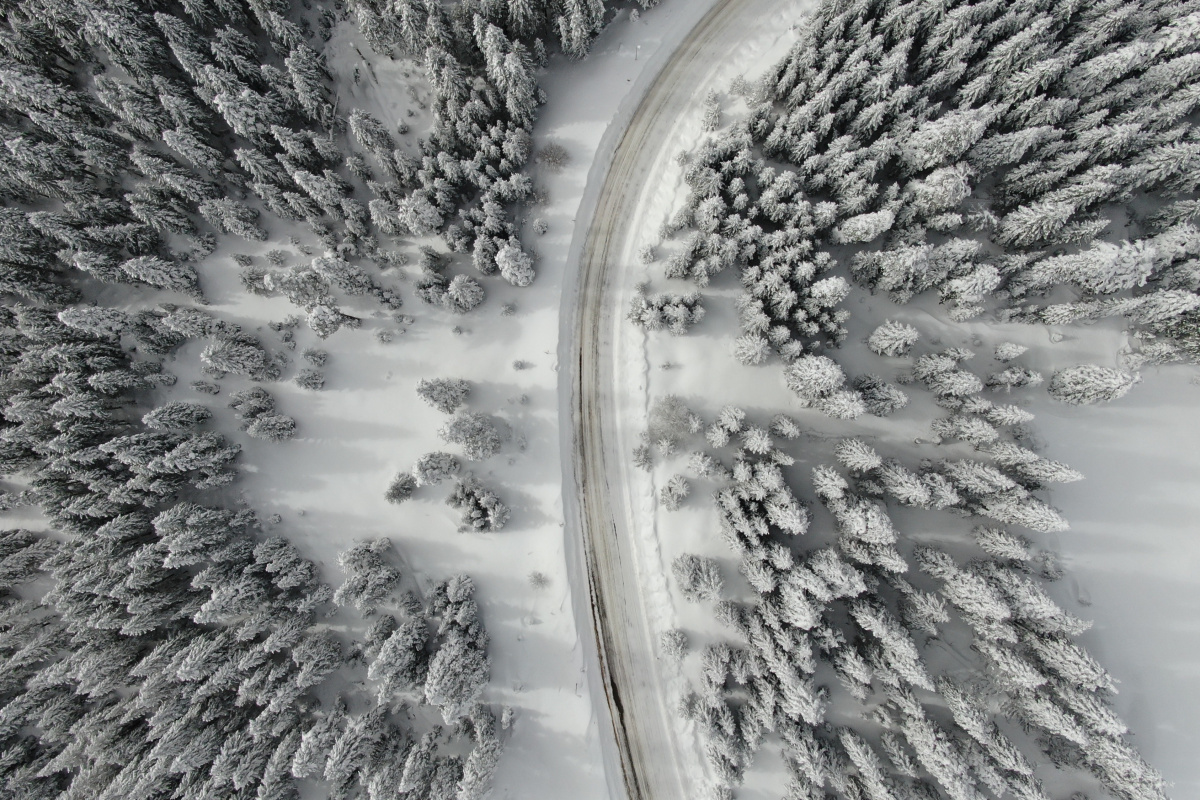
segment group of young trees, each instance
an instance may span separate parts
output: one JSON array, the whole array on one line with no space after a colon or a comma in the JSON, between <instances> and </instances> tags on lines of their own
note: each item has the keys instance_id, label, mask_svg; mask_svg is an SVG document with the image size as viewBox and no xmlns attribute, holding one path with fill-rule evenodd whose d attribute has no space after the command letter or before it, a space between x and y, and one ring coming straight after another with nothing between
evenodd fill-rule
<instances>
[{"instance_id":1,"label":"group of young trees","mask_svg":"<svg viewBox=\"0 0 1200 800\"><path fill-rule=\"evenodd\" d=\"M1011 796L1031 800L1049 797L1035 770L1039 747L1055 766L1088 769L1115 798L1166 798L1163 780L1125 740L1127 729L1110 708L1115 682L1074 639L1090 626L1059 607L1039 584L1060 574L1052 557L1019 535L984 524L947 549L912 545L894 523L887 504L937 509L950 508L1037 530L1054 529L1055 512L1030 493L1048 482L1079 479L1078 473L1012 443L995 441L980 447L997 465L950 459L913 470L856 439L841 439L834 451L845 472L823 465L812 470L814 494L833 516L836 538L833 545L804 549L796 535L811 533L811 513L793 497L780 469L795 460L773 446L772 435L790 438L799 433L794 422L781 416L767 429L748 425L745 414L727 407L707 437L714 448L740 443L731 468L703 451L690 459L697 474L723 484L715 494L721 529L756 596L747 603L720 599L723 583L718 562L689 555L676 560L673 568L682 593L691 600L713 602L716 616L738 636L738 642L710 645L700 653L700 681L680 709L703 730L710 763L726 785L737 785L766 735L778 735L792 778L789 797L902 798ZM870 709L869 723L835 728L826 723L832 691L819 683L818 661L825 661L847 693ZM923 654L935 642L959 656L952 670L943 674ZM974 679L963 681L959 663L969 659ZM668 643L677 658L683 647L673 637Z\"/></svg>"},{"instance_id":2,"label":"group of young trees","mask_svg":"<svg viewBox=\"0 0 1200 800\"><path fill-rule=\"evenodd\" d=\"M463 0L447 5L410 0L388 3L360 0L352 5L365 38L378 53L408 56L422 62L433 89L433 128L422 146L421 159L406 168L405 192L382 193L370 204L371 216L387 220L399 230L418 235L441 231L453 252L470 253L474 267L484 275L497 274L516 286L526 286L535 278L532 259L522 246L511 206L526 200L532 192L532 180L522 171L531 156L533 122L545 95L536 83L536 73L555 44L571 58L583 58L603 24L606 11L604 0ZM389 150L386 131L371 138L379 151ZM440 302L453 283L441 278ZM440 276L435 274L424 279L436 291Z\"/></svg>"},{"instance_id":3,"label":"group of young trees","mask_svg":"<svg viewBox=\"0 0 1200 800\"><path fill-rule=\"evenodd\" d=\"M417 395L427 404L452 418L438 433L445 442L461 446L466 458L473 461L486 460L497 453L502 443L501 432L491 416L461 410L470 395L472 385L464 379L421 379L417 387ZM461 512L461 531L494 532L503 528L510 516L510 511L495 492L467 473L458 478L453 490L446 500L447 504ZM460 475L460 461L450 453L430 452L421 456L411 471L401 473L394 478L385 494L389 502L401 503L411 498L417 489L423 486L435 485Z\"/></svg>"},{"instance_id":4,"label":"group of young trees","mask_svg":"<svg viewBox=\"0 0 1200 800\"><path fill-rule=\"evenodd\" d=\"M665 293L649 295L639 291L631 301L628 320L649 331L667 330L674 335L684 335L691 326L703 320L704 312L701 295L695 292L684 295Z\"/></svg>"}]
</instances>

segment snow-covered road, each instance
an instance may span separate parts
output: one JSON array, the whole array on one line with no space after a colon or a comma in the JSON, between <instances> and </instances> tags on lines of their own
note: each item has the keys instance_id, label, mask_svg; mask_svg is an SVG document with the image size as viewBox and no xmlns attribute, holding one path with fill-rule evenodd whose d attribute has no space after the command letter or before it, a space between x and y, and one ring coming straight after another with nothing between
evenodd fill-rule
<instances>
[{"instance_id":1,"label":"snow-covered road","mask_svg":"<svg viewBox=\"0 0 1200 800\"><path fill-rule=\"evenodd\" d=\"M562 362L570 367L563 377L574 424L571 451L563 466L573 474L577 505L567 498L567 528L578 530L601 676L593 697L606 699L612 730L607 769L620 769L625 794L631 799L697 797L708 773L692 742L680 741L674 707L676 700L661 673L655 637L648 612L647 585L663 581L662 566L645 562L637 537L639 521L627 471L637 434L636 415L626 412L646 402L623 381L623 360L618 353L629 267L634 246L629 237L635 212L653 203L655 166L671 158L684 119L701 105L704 91L726 81L738 49L754 74L762 68L764 34L776 45L788 28L779 29L779 19L798 16L805 4L790 0L722 0L699 21L657 75L619 139L592 209L590 224L580 215L577 267L575 291L564 290ZM609 774L610 791L619 791L619 782ZM574 297L574 315L567 309Z\"/></svg>"}]
</instances>

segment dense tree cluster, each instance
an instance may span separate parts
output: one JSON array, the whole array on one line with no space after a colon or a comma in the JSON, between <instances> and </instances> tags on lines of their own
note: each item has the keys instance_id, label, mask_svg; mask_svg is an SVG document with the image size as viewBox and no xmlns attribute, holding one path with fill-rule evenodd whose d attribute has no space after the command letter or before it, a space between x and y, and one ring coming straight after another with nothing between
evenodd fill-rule
<instances>
[{"instance_id":1,"label":"dense tree cluster","mask_svg":"<svg viewBox=\"0 0 1200 800\"><path fill-rule=\"evenodd\" d=\"M711 454L697 453L691 461L701 475L725 483L716 496L722 531L756 597L747 604L721 600L722 586L718 562L685 554L672 567L686 597L715 602L714 611L740 641L708 645L699 653L700 681L680 709L704 731L709 761L724 784L738 784L766 735L779 735L792 779L788 797L911 798L1049 797L1036 773L1036 743L1056 766L1087 769L1118 799L1165 798L1163 780L1125 740L1126 728L1110 708L1115 682L1075 640L1089 626L1053 602L1037 579L1059 577L1053 561L1021 536L996 527L976 526L972 538L945 549L907 542L889 513L889 505L947 509L1035 530L1059 530L1066 522L1031 493L1049 482L1078 480L1078 473L997 436L975 446L991 463L962 459L925 462L915 471L858 439L843 439L834 451L845 472L825 465L811 470L814 493L835 520L834 545L805 549L797 537L811 528L811 513L795 501L780 469L795 461L773 446L769 436L753 449L745 435L729 469ZM871 724L836 728L826 723L831 690L818 681L828 668L849 695L862 703ZM973 681L932 667L923 654L931 642L968 643L975 655ZM732 444L733 436L756 429L735 409L725 409L708 440L715 448ZM963 413L999 419L1002 408L976 397L957 395ZM796 433L784 418L771 427L779 435ZM662 645L677 658L682 649L673 636ZM1012 722L1035 737L1012 733Z\"/></svg>"},{"instance_id":2,"label":"dense tree cluster","mask_svg":"<svg viewBox=\"0 0 1200 800\"><path fill-rule=\"evenodd\" d=\"M3 359L0 370L4 409L0 445L4 475L22 490L4 498L8 505L34 504L57 534L13 530L0 534L0 649L7 665L1 692L4 785L16 797L104 796L108 793L170 797L235 796L296 797L298 779L325 780L332 795L383 780L392 763L413 747L412 736L386 709L350 714L340 705L322 710L315 694L329 675L346 665L343 642L318 621L331 600L378 602L394 584L394 575L378 565L378 547L346 556L350 579L336 594L318 579L318 569L283 538L263 536L252 511L230 511L203 499L204 490L231 482L238 448L205 428L211 412L198 404L170 401L136 418L126 413L138 394L170 380L155 361L134 361L112 338L65 325L47 310L18 305L2 314ZM234 400L240 410L259 417L270 410L270 397L253 389ZM38 581L43 592L24 592L27 582Z\"/></svg>"},{"instance_id":3,"label":"dense tree cluster","mask_svg":"<svg viewBox=\"0 0 1200 800\"><path fill-rule=\"evenodd\" d=\"M535 277L531 258L521 245L518 228L508 208L527 199L532 191L532 182L522 169L530 158L532 124L544 96L534 77L555 42L569 57L582 58L602 26L606 8L603 0L461 0L447 5L410 0L386 3L375 0L360 0L353 5L365 38L377 52L411 57L422 62L433 87L433 129L423 143L420 160L396 159L393 171L401 177L397 190L380 192L370 205L371 216L386 220L398 231L420 235L443 230L446 242L455 252L470 253L475 268L484 275L497 274L516 286L527 286ZM386 165L395 154L388 132L368 125L361 128L360 145ZM359 134L352 117L350 127Z\"/></svg>"},{"instance_id":4,"label":"dense tree cluster","mask_svg":"<svg viewBox=\"0 0 1200 800\"><path fill-rule=\"evenodd\" d=\"M690 154L685 173L691 195L662 233L691 229L666 264L666 274L706 283L711 273L737 266L745 289L741 304L743 332L790 362L828 341L840 342L847 285L830 269L841 262L861 285L901 301L934 290L955 320L966 320L991 307L1004 319L1060 324L1109 316L1129 317L1143 338L1142 358L1161 362L1200 355L1200 271L1196 166L1200 153L1193 118L1198 105L1194 5L1147 0L1138 3L958 2L935 4L901 0L826 0L805 23L803 35L749 100L750 111Z\"/></svg>"}]
</instances>

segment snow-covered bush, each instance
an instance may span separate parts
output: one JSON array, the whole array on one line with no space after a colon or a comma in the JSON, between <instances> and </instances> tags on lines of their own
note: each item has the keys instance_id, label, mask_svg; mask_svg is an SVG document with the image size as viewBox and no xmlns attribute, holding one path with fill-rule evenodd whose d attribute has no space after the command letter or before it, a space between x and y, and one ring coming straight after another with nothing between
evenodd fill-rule
<instances>
[{"instance_id":1,"label":"snow-covered bush","mask_svg":"<svg viewBox=\"0 0 1200 800\"><path fill-rule=\"evenodd\" d=\"M1111 401L1124 396L1140 380L1140 376L1122 370L1092 365L1081 365L1056 371L1049 382L1048 391L1055 399L1072 405L1091 404Z\"/></svg>"},{"instance_id":2,"label":"snow-covered bush","mask_svg":"<svg viewBox=\"0 0 1200 800\"><path fill-rule=\"evenodd\" d=\"M352 605L365 614L371 612L375 607L389 598L402 577L399 571L387 562L386 555L393 548L390 539L380 538L359 543L338 555L338 565L347 577L334 593L332 599L335 604L345 606Z\"/></svg>"},{"instance_id":3,"label":"snow-covered bush","mask_svg":"<svg viewBox=\"0 0 1200 800\"><path fill-rule=\"evenodd\" d=\"M255 417L246 427L246 432L253 437L278 442L293 438L296 433L296 420L288 416L277 414L265 414Z\"/></svg>"},{"instance_id":4,"label":"snow-covered bush","mask_svg":"<svg viewBox=\"0 0 1200 800\"><path fill-rule=\"evenodd\" d=\"M873 331L868 340L868 345L872 351L881 356L899 357L907 355L911 348L920 338L917 329L904 323L888 320Z\"/></svg>"},{"instance_id":5,"label":"snow-covered bush","mask_svg":"<svg viewBox=\"0 0 1200 800\"><path fill-rule=\"evenodd\" d=\"M389 503L398 504L410 499L419 485L418 480L412 473L404 472L399 474L393 479L385 493L385 498Z\"/></svg>"},{"instance_id":6,"label":"snow-covered bush","mask_svg":"<svg viewBox=\"0 0 1200 800\"><path fill-rule=\"evenodd\" d=\"M497 266L503 278L514 286L523 287L530 285L535 277L532 258L520 248L519 244L509 240L497 253L495 258Z\"/></svg>"},{"instance_id":7,"label":"snow-covered bush","mask_svg":"<svg viewBox=\"0 0 1200 800\"><path fill-rule=\"evenodd\" d=\"M197 427L212 417L211 411L206 407L182 401L169 401L143 416L142 421L149 428L159 430L189 430Z\"/></svg>"},{"instance_id":8,"label":"snow-covered bush","mask_svg":"<svg viewBox=\"0 0 1200 800\"><path fill-rule=\"evenodd\" d=\"M857 391L841 390L846 378L840 366L827 356L805 355L795 360L787 369L785 373L788 388L794 392L805 407L812 407L832 417L840 419L855 419L867 410L862 398Z\"/></svg>"},{"instance_id":9,"label":"snow-covered bush","mask_svg":"<svg viewBox=\"0 0 1200 800\"><path fill-rule=\"evenodd\" d=\"M865 374L856 377L852 380L851 384L858 393L868 413L881 417L887 416L908 405L909 398L902 390L877 376L869 374Z\"/></svg>"},{"instance_id":10,"label":"snow-covered bush","mask_svg":"<svg viewBox=\"0 0 1200 800\"><path fill-rule=\"evenodd\" d=\"M442 304L448 309L457 313L467 313L481 304L485 298L485 293L483 287L471 277L466 275L458 275L451 279L445 289Z\"/></svg>"},{"instance_id":11,"label":"snow-covered bush","mask_svg":"<svg viewBox=\"0 0 1200 800\"><path fill-rule=\"evenodd\" d=\"M1009 362L1027 352L1028 348L1021 345L1010 342L1003 342L996 345L994 352L994 358L1001 362Z\"/></svg>"},{"instance_id":12,"label":"snow-covered bush","mask_svg":"<svg viewBox=\"0 0 1200 800\"><path fill-rule=\"evenodd\" d=\"M546 143L538 152L536 157L539 163L544 164L552 169L557 170L561 169L569 162L570 158L569 153L561 143L553 141Z\"/></svg>"},{"instance_id":13,"label":"snow-covered bush","mask_svg":"<svg viewBox=\"0 0 1200 800\"><path fill-rule=\"evenodd\" d=\"M683 475L675 474L662 489L660 493L660 500L665 508L670 511L678 510L684 500L690 492L690 484Z\"/></svg>"},{"instance_id":14,"label":"snow-covered bush","mask_svg":"<svg viewBox=\"0 0 1200 800\"><path fill-rule=\"evenodd\" d=\"M641 327L652 331L667 330L676 335L684 335L691 326L703 320L705 313L699 293L692 293L685 295L663 293L649 296L639 292L631 302L628 319Z\"/></svg>"},{"instance_id":15,"label":"snow-covered bush","mask_svg":"<svg viewBox=\"0 0 1200 800\"><path fill-rule=\"evenodd\" d=\"M672 564L672 570L681 591L688 600L694 601L709 600L714 601L718 599L723 588L723 581L718 563L713 559L692 554L685 554L676 558Z\"/></svg>"},{"instance_id":16,"label":"snow-covered bush","mask_svg":"<svg viewBox=\"0 0 1200 800\"><path fill-rule=\"evenodd\" d=\"M477 413L459 413L446 425L437 432L444 441L462 446L467 457L473 460L482 460L490 457L498 451L501 445L500 432L489 416Z\"/></svg>"},{"instance_id":17,"label":"snow-covered bush","mask_svg":"<svg viewBox=\"0 0 1200 800\"><path fill-rule=\"evenodd\" d=\"M318 391L323 389L325 385L325 380L324 373L317 369L303 368L296 374L295 383L300 387L312 391Z\"/></svg>"},{"instance_id":18,"label":"snow-covered bush","mask_svg":"<svg viewBox=\"0 0 1200 800\"><path fill-rule=\"evenodd\" d=\"M467 381L459 379L423 379L419 382L416 390L419 397L429 405L446 414L451 414L465 402L470 393L470 385Z\"/></svg>"},{"instance_id":19,"label":"snow-covered bush","mask_svg":"<svg viewBox=\"0 0 1200 800\"><path fill-rule=\"evenodd\" d=\"M458 460L450 454L442 452L431 452L421 456L417 461L413 469L413 473L419 486L436 485L458 473L460 468Z\"/></svg>"},{"instance_id":20,"label":"snow-covered bush","mask_svg":"<svg viewBox=\"0 0 1200 800\"><path fill-rule=\"evenodd\" d=\"M687 636L682 630L674 629L664 631L660 637L660 646L664 658L671 662L677 663L682 661L687 652L688 642Z\"/></svg>"},{"instance_id":21,"label":"snow-covered bush","mask_svg":"<svg viewBox=\"0 0 1200 800\"><path fill-rule=\"evenodd\" d=\"M447 499L447 504L461 511L461 531L495 532L503 528L510 516L509 508L502 503L494 491L484 487L470 477L456 484L454 491Z\"/></svg>"},{"instance_id":22,"label":"snow-covered bush","mask_svg":"<svg viewBox=\"0 0 1200 800\"><path fill-rule=\"evenodd\" d=\"M892 228L895 221L895 214L887 209L881 211L862 214L847 219L834 230L832 237L835 242L846 244L863 243L870 242Z\"/></svg>"}]
</instances>

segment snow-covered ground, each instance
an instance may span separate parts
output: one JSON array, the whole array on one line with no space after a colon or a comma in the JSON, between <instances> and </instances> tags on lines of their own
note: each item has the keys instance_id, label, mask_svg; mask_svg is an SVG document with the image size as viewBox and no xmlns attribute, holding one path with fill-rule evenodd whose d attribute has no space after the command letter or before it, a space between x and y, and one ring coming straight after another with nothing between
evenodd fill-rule
<instances>
[{"instance_id":1,"label":"snow-covered ground","mask_svg":"<svg viewBox=\"0 0 1200 800\"><path fill-rule=\"evenodd\" d=\"M1176 798L1200 797L1200 581L1200 427L1195 420L1200 391L1194 368L1168 367L1146 370L1142 383L1123 399L1105 407L1064 408L1047 399L1031 405L1049 457L1065 461L1084 472L1087 480L1057 489L1052 498L1073 526L1057 537L1067 575L1062 599L1074 601L1069 610L1096 623L1082 641L1120 682L1114 706L1135 733L1132 741L1173 786L1169 793ZM1088 330L1075 334L1086 340Z\"/></svg>"}]
</instances>

